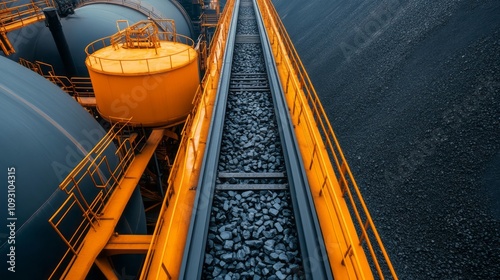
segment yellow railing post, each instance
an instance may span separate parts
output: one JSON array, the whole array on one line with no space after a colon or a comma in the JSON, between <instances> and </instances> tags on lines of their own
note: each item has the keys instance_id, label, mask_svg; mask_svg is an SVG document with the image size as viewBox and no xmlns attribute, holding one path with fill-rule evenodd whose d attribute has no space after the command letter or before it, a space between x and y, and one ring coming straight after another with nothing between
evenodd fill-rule
<instances>
[{"instance_id":1,"label":"yellow railing post","mask_svg":"<svg viewBox=\"0 0 500 280\"><path fill-rule=\"evenodd\" d=\"M65 274L59 269L63 269L63 263L71 262L78 252L83 244L82 239L91 227L95 230L99 225L100 214L113 192L118 185L126 169L135 156L134 147L128 139L121 141L116 139L122 139L122 133L127 123L123 124L115 124L105 136L96 144L59 185L60 190L65 192L68 195L66 199L54 213L49 220L50 224L68 247L68 249L52 273L51 278L56 275ZM59 228L64 221L68 218L71 210L72 212L77 205L83 215L83 219L78 226L73 232L69 238L63 234ZM115 167L111 167L107 154L105 154L114 143L114 141L118 141L116 148L116 153L118 157L118 162ZM97 189L96 194L92 197L87 197L83 194L82 189L88 189L93 187ZM106 171L110 174L103 175L102 171ZM88 185L89 181L93 184Z\"/></svg>"},{"instance_id":2,"label":"yellow railing post","mask_svg":"<svg viewBox=\"0 0 500 280\"><path fill-rule=\"evenodd\" d=\"M202 118L206 118L210 117L207 112L212 104L208 104L208 95L217 89L217 84L222 66L222 59L225 49L226 36L230 20L233 12L234 0L229 0L220 18L209 50L206 73L201 83L193 100L200 101L196 103L187 119L181 132L182 138L179 148L180 151L184 151L194 157L193 166L196 162L200 147L197 147L191 134L199 127L193 127L196 113L200 113L200 110L204 111ZM166 197L159 213L160 218L156 224L153 236L139 279L156 278L160 272L164 272L169 279L172 278L167 268L163 259L169 257L164 255L164 250L160 251L156 251L157 240L165 223L170 221L163 221L162 214L166 212L175 191L173 179L177 176L177 171L182 170L179 166L183 160L178 154L175 158L168 180L167 193L172 193L172 197ZM157 271L151 271L153 257L160 255L162 260L160 269ZM198 121L196 125L202 125ZM168 236L170 232L165 233ZM188 155L183 156L188 158Z\"/></svg>"},{"instance_id":3,"label":"yellow railing post","mask_svg":"<svg viewBox=\"0 0 500 280\"><path fill-rule=\"evenodd\" d=\"M259 8L264 16L264 22L273 45L274 56L280 64L282 85L286 95L293 90L294 94L290 99L291 115L297 129L308 130L308 146L314 148L305 148L309 153L302 156L310 160L309 169L315 169L311 174L311 179L319 182L319 195L328 201L328 209L335 212L335 216L330 215L333 219L337 219L342 229L337 229L334 234L340 234L346 244L339 244L342 250L341 264L351 263L356 277L363 277L371 272L369 266L367 271L362 271L360 258L365 255L364 250L368 251L369 262L381 279L385 278L386 271L395 280L397 276L357 185L320 101L303 65L279 17L270 0L257 0ZM341 205L345 202L351 210L344 214ZM354 230L348 227L347 222L355 224ZM341 191L337 196L336 187ZM306 124L299 128L300 123ZM338 187L333 183L338 181ZM319 148L326 150L320 152ZM371 235L367 234L371 229ZM351 214L355 218L350 218Z\"/></svg>"}]
</instances>

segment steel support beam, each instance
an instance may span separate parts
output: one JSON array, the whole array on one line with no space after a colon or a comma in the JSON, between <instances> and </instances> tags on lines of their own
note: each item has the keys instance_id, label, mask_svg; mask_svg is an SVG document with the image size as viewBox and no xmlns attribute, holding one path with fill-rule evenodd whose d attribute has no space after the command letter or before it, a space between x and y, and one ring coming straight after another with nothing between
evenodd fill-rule
<instances>
[{"instance_id":1,"label":"steel support beam","mask_svg":"<svg viewBox=\"0 0 500 280\"><path fill-rule=\"evenodd\" d=\"M109 200L99 221L100 225L88 231L86 235L84 244L78 254L69 268L65 278L68 279L85 279L88 273L98 256L108 243L123 212L145 169L164 134L164 129L154 129L141 152L135 158L127 170L120 183Z\"/></svg>"},{"instance_id":2,"label":"steel support beam","mask_svg":"<svg viewBox=\"0 0 500 280\"><path fill-rule=\"evenodd\" d=\"M106 245L103 249L103 253L107 256L122 254L146 254L149 248L152 239L152 235L136 235L126 234L120 235L116 234L111 237Z\"/></svg>"}]
</instances>

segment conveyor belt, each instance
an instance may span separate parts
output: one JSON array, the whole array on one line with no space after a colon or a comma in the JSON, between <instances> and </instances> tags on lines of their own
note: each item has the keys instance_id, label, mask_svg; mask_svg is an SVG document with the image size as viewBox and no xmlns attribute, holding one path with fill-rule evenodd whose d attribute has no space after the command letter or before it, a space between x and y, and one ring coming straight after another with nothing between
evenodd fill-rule
<instances>
[{"instance_id":1,"label":"conveyor belt","mask_svg":"<svg viewBox=\"0 0 500 280\"><path fill-rule=\"evenodd\" d=\"M195 206L192 217L180 274L180 279L195 279L217 277L225 273L233 274L268 276L275 275L279 278L294 274L306 279L332 279L331 271L317 219L286 104L284 100L269 42L254 2L244 0L237 1L230 29L215 108L195 200ZM258 211L240 209L247 202L222 201L221 197L247 197L260 202L268 201L274 208L262 210L271 221L267 222L277 228L260 229L249 236L249 231L238 225L231 231L227 231L230 222L228 216L234 220L240 219L235 215L252 216L239 224L252 223L253 217L262 214ZM235 115L249 114L249 123L260 110L265 115L272 115L270 121L247 127L232 120ZM287 232L284 244L296 240L298 244L289 244L297 251L287 251L283 257L284 246L278 246L282 232ZM277 238L265 243L258 238L264 231ZM244 245L231 246L236 241L228 240L222 245L216 243L232 235ZM281 151L279 156L264 154L270 146ZM250 131L253 139L240 135L236 130ZM229 250L211 254L214 247L223 246ZM270 96L271 110L264 106L266 96ZM272 129L276 135L265 141L261 135L268 137ZM258 99L256 103L245 103L247 99ZM279 249L269 251L276 242ZM249 16L249 7L257 16ZM240 95L242 99L233 101L235 95ZM290 204L280 201L289 197ZM252 35L252 24L258 33ZM221 237L214 237L214 232L220 232ZM238 27L238 15L242 13L241 20ZM215 216L222 218L214 223ZM241 53L249 54L241 59ZM256 49L261 49L258 58ZM270 165L261 162L275 162Z\"/></svg>"}]
</instances>

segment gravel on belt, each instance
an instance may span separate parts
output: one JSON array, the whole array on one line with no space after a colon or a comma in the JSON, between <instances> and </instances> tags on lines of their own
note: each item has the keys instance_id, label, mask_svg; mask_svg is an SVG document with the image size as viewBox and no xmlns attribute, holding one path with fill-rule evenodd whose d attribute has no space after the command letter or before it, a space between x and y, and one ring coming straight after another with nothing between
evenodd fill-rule
<instances>
[{"instance_id":1,"label":"gravel on belt","mask_svg":"<svg viewBox=\"0 0 500 280\"><path fill-rule=\"evenodd\" d=\"M263 190L225 191L219 190L214 193L203 271L203 279L304 279L304 273L289 190ZM274 112L273 100L270 91L250 91L241 89L230 91L227 99L226 116L222 136L218 172L238 173L275 172L285 172L284 159ZM247 86L264 86L269 82L240 80L255 77L255 73L266 74L261 46L257 44L235 44L232 73L247 74L243 77L233 74L231 86L237 88L243 84ZM248 18L254 12L243 5L239 12L246 17L238 20L237 34L252 35L258 32L255 24ZM244 179L232 178L224 179L216 178L217 184L260 183L286 183L286 179Z\"/></svg>"},{"instance_id":2,"label":"gravel on belt","mask_svg":"<svg viewBox=\"0 0 500 280\"><path fill-rule=\"evenodd\" d=\"M300 254L295 228L293 213L288 192L263 190L259 191L219 191L214 196L213 206L204 266L204 279L299 279L303 278L302 260Z\"/></svg>"}]
</instances>

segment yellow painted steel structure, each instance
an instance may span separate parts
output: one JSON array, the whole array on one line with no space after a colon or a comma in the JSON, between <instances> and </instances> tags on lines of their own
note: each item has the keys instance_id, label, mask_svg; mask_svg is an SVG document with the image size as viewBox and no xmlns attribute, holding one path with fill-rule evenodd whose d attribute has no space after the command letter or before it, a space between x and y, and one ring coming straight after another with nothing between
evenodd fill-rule
<instances>
[{"instance_id":1,"label":"yellow painted steel structure","mask_svg":"<svg viewBox=\"0 0 500 280\"><path fill-rule=\"evenodd\" d=\"M214 35L206 67L207 71L193 101L194 107L185 124L182 134L182 139L168 182L168 187L151 244L139 279L178 279L184 249L189 227L199 174L203 157L207 137L221 71L226 42L234 6L234 0L227 1Z\"/></svg>"},{"instance_id":2,"label":"yellow painted steel structure","mask_svg":"<svg viewBox=\"0 0 500 280\"><path fill-rule=\"evenodd\" d=\"M74 98L78 103L84 107L96 107L96 102L91 81L89 77L73 77L69 78L66 76L62 76L56 75L52 65L39 61L31 62L26 60L22 58L19 58L19 63L25 67L43 76L48 80L61 88L65 92Z\"/></svg>"},{"instance_id":3,"label":"yellow painted steel structure","mask_svg":"<svg viewBox=\"0 0 500 280\"><path fill-rule=\"evenodd\" d=\"M258 0L259 6L264 17L265 24L277 64L296 133L324 238L329 259L335 279L373 279L398 278L394 270L371 218L330 124L304 68L272 4L267 0ZM232 13L234 2L228 1L221 17L209 58L208 71L197 94L195 101L196 106L183 131L183 140L174 165L174 170L169 179L169 190L166 197L140 279L177 279L179 272L195 194L192 188L196 186L210 119L213 101L215 97L226 37Z\"/></svg>"},{"instance_id":4,"label":"yellow painted steel structure","mask_svg":"<svg viewBox=\"0 0 500 280\"><path fill-rule=\"evenodd\" d=\"M113 35L93 42L86 47L87 58L85 62L92 82L98 110L103 117L111 121L115 121L119 119L131 119L130 124L140 126L162 126L175 124L184 121L192 108L192 100L199 83L198 54L194 47L194 41L188 37L175 33L175 26L172 31L160 32L154 21L138 21L129 27L126 21L127 27ZM166 20L154 20L161 23Z\"/></svg>"},{"instance_id":5,"label":"yellow painted steel structure","mask_svg":"<svg viewBox=\"0 0 500 280\"><path fill-rule=\"evenodd\" d=\"M271 45L292 120L306 170L330 263L335 279L373 279L375 274L379 279L391 278L397 280L397 276L378 233L340 146L315 90L278 14L269 0L256 0L260 9ZM374 266L374 272L370 266Z\"/></svg>"},{"instance_id":6,"label":"yellow painted steel structure","mask_svg":"<svg viewBox=\"0 0 500 280\"><path fill-rule=\"evenodd\" d=\"M67 194L67 198L57 209L49 220L50 224L68 247L66 252L51 274L49 279L85 279L94 262L108 278L115 279L114 272L105 256L100 255L103 249L126 250L140 249L144 250L144 239L150 240L151 237L124 238L128 245L121 244L121 248L116 248L116 240L111 238L115 232L115 228L143 173L164 134L164 129L154 129L148 139L137 139L137 134L125 135L123 131L127 124L126 119L113 127L59 185L60 190ZM61 229L67 223L73 224L77 221L68 220L68 213L80 211L83 215L79 225L72 233ZM117 141L117 148L115 153L120 161L114 168L110 163L106 151ZM86 188L92 188L97 191L95 197L91 198L83 196ZM139 142L142 146L140 153L136 155ZM107 172L108 176L102 176L103 169ZM90 180L94 185L84 184Z\"/></svg>"},{"instance_id":7,"label":"yellow painted steel structure","mask_svg":"<svg viewBox=\"0 0 500 280\"><path fill-rule=\"evenodd\" d=\"M30 1L30 3L24 4L16 5L17 0L9 0L0 2L0 48L6 56L15 53L14 47L7 36L7 33L27 26L45 19L43 12L43 8L51 7L55 7L54 1L48 0Z\"/></svg>"}]
</instances>

